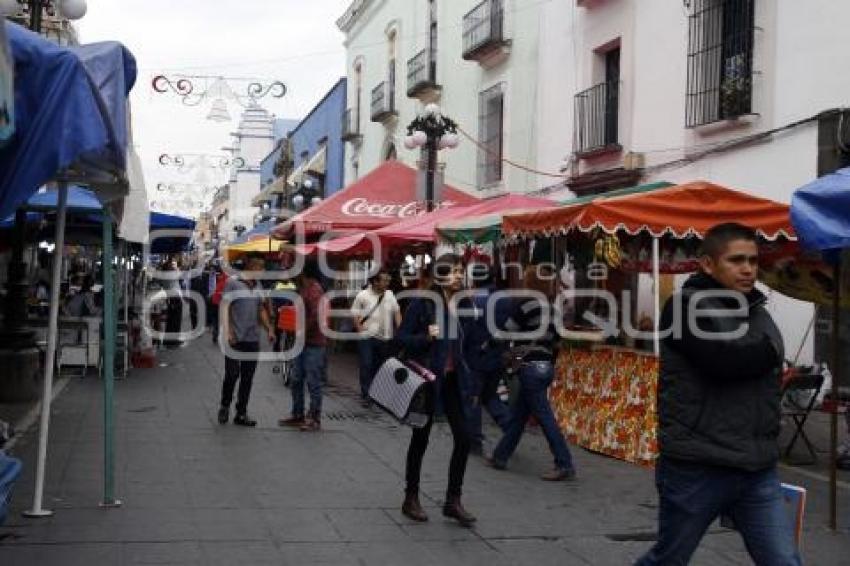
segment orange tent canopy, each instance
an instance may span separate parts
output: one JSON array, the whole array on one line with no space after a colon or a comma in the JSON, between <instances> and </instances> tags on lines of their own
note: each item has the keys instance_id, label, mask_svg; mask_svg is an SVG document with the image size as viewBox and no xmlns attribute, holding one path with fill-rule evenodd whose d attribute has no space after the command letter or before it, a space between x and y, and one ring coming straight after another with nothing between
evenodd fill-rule
<instances>
[{"instance_id":1,"label":"orange tent canopy","mask_svg":"<svg viewBox=\"0 0 850 566\"><path fill-rule=\"evenodd\" d=\"M506 238L528 238L566 233L574 229L589 231L598 228L609 233L621 231L634 235L640 232L647 232L655 236L670 234L680 238L691 236L703 237L707 230L718 223L737 222L751 227L767 240L775 240L781 236L793 239L795 235L789 216L790 206L704 181L697 181L645 192L607 198L603 196L588 203L528 213L504 216L503 231Z\"/></svg>"}]
</instances>

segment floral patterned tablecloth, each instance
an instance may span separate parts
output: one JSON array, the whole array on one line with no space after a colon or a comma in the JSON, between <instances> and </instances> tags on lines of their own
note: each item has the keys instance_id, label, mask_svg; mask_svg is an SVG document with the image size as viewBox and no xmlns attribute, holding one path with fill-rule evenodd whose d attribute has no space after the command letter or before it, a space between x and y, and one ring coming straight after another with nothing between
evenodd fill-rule
<instances>
[{"instance_id":1,"label":"floral patterned tablecloth","mask_svg":"<svg viewBox=\"0 0 850 566\"><path fill-rule=\"evenodd\" d=\"M596 346L592 348L568 347L561 349L556 365L556 378L550 390L552 405L563 431L571 442L587 449L644 466L653 466L658 451L657 438L656 392L659 368L658 359L653 354L622 348Z\"/></svg>"}]
</instances>

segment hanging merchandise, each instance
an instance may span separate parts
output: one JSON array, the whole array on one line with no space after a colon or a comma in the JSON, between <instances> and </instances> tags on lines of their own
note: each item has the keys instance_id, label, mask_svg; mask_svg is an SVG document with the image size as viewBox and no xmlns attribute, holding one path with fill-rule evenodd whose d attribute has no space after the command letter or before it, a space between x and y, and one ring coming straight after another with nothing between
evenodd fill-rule
<instances>
[{"instance_id":1,"label":"hanging merchandise","mask_svg":"<svg viewBox=\"0 0 850 566\"><path fill-rule=\"evenodd\" d=\"M610 235L603 235L596 240L594 248L596 259L605 262L610 268L619 268L621 264L621 252L619 238L614 234Z\"/></svg>"}]
</instances>

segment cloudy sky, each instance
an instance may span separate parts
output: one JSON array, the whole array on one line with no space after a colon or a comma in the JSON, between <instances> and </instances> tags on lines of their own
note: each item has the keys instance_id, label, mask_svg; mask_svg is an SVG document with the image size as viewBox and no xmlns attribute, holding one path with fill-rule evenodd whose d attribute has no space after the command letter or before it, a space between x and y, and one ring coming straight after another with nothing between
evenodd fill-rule
<instances>
[{"instance_id":1,"label":"cloudy sky","mask_svg":"<svg viewBox=\"0 0 850 566\"><path fill-rule=\"evenodd\" d=\"M232 103L229 110L235 121L218 123L205 120L210 106L186 107L175 94L156 94L151 87L151 79L158 74L182 74L261 78L268 81L279 80L287 85L287 95L282 99L263 98L261 104L282 119L303 117L345 71L345 51L342 45L343 36L334 23L343 14L351 0L88 0L88 14L77 23L82 43L106 40L120 40L134 53L139 67L139 77L131 97L133 116L134 142L141 157L150 197L155 199L157 182L196 182L195 173L182 175L160 166L157 159L161 153L205 153L222 154L221 148L230 145L229 132L235 130L241 108ZM209 173L203 182L224 181L222 176Z\"/></svg>"}]
</instances>

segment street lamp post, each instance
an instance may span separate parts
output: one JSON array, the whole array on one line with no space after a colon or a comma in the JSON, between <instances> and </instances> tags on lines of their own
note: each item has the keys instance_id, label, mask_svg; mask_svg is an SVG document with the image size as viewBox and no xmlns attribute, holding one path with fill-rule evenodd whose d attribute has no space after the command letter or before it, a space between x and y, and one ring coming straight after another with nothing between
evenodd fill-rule
<instances>
[{"instance_id":1,"label":"street lamp post","mask_svg":"<svg viewBox=\"0 0 850 566\"><path fill-rule=\"evenodd\" d=\"M426 186L426 207L429 212L434 209L435 194L435 172L437 164L437 152L441 149L452 149L458 146L457 125L453 120L442 114L440 108L432 103L425 106L423 114L418 116L407 126L408 134L404 140L404 146L408 149L423 148L427 153Z\"/></svg>"}]
</instances>

